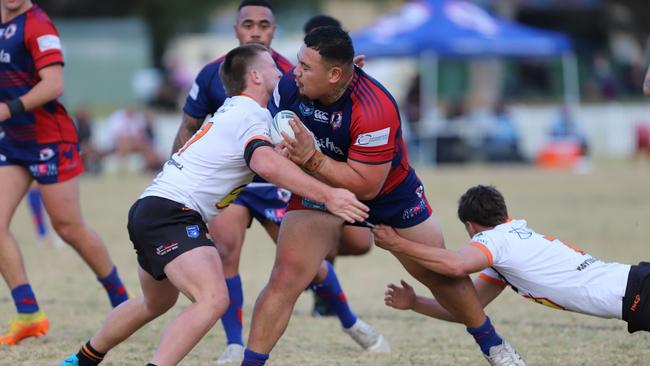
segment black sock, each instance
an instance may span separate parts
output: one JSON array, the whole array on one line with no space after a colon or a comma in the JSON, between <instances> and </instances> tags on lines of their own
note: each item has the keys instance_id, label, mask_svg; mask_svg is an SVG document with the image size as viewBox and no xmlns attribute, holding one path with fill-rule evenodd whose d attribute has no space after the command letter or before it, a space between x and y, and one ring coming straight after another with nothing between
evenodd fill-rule
<instances>
[{"instance_id":1,"label":"black sock","mask_svg":"<svg viewBox=\"0 0 650 366\"><path fill-rule=\"evenodd\" d=\"M79 366L97 366L103 359L106 353L102 353L96 350L90 345L90 340L85 345L81 347L81 348L77 354L77 358L79 359Z\"/></svg>"}]
</instances>

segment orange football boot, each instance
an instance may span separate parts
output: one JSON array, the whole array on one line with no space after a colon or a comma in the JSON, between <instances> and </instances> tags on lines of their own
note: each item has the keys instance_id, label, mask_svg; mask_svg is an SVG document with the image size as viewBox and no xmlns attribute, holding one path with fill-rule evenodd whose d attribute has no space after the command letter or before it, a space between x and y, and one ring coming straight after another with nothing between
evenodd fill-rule
<instances>
[{"instance_id":1,"label":"orange football boot","mask_svg":"<svg viewBox=\"0 0 650 366\"><path fill-rule=\"evenodd\" d=\"M17 314L9 323L9 329L5 334L0 336L0 345L7 345L11 346L15 345L22 340L29 337L38 337L46 334L49 329L49 322L44 312L40 311L32 314Z\"/></svg>"}]
</instances>

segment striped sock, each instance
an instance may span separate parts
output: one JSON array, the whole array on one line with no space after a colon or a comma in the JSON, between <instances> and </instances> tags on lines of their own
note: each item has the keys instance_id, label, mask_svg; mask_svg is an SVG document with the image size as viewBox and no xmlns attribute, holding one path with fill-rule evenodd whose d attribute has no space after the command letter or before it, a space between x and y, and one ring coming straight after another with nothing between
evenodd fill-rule
<instances>
[{"instance_id":1,"label":"striped sock","mask_svg":"<svg viewBox=\"0 0 650 366\"><path fill-rule=\"evenodd\" d=\"M77 354L77 357L79 361L79 366L95 366L99 364L105 357L106 353L102 353L96 350L91 346L90 341L89 341L83 346L82 346Z\"/></svg>"},{"instance_id":2,"label":"striped sock","mask_svg":"<svg viewBox=\"0 0 650 366\"><path fill-rule=\"evenodd\" d=\"M243 301L243 290L240 276L237 275L230 278L226 279L226 283L230 300L230 303L226 311L221 318L222 325L226 334L227 340L227 344L235 344L244 345L242 336L243 330L243 317L242 313Z\"/></svg>"},{"instance_id":3,"label":"striped sock","mask_svg":"<svg viewBox=\"0 0 650 366\"><path fill-rule=\"evenodd\" d=\"M356 315L351 310L334 270L332 264L326 261L328 272L325 279L320 283L312 283L310 287L336 314L342 324L343 328L347 329L354 325L357 319Z\"/></svg>"},{"instance_id":4,"label":"striped sock","mask_svg":"<svg viewBox=\"0 0 650 366\"><path fill-rule=\"evenodd\" d=\"M476 328L467 328L467 330L474 338L476 342L480 347L482 352L486 355L490 354L489 353L489 349L494 346L502 344L503 342L502 338L496 333L495 329L491 323L491 322L488 316L485 321L480 327Z\"/></svg>"},{"instance_id":5,"label":"striped sock","mask_svg":"<svg viewBox=\"0 0 650 366\"><path fill-rule=\"evenodd\" d=\"M103 278L98 278L98 281L102 284L106 291L109 297L112 306L117 307L121 303L128 300L128 293L125 288L118 274L115 265L110 273L110 274Z\"/></svg>"},{"instance_id":6,"label":"striped sock","mask_svg":"<svg viewBox=\"0 0 650 366\"><path fill-rule=\"evenodd\" d=\"M39 190L35 188L31 188L28 193L28 200L32 215L37 231L38 237L43 239L47 234L47 226L45 222L45 217L43 211L43 207L42 203L41 194Z\"/></svg>"},{"instance_id":7,"label":"striped sock","mask_svg":"<svg viewBox=\"0 0 650 366\"><path fill-rule=\"evenodd\" d=\"M268 354L263 354L257 353L248 349L245 349L244 354L244 359L240 366L261 366L265 365L266 361L268 360L269 356Z\"/></svg>"},{"instance_id":8,"label":"striped sock","mask_svg":"<svg viewBox=\"0 0 650 366\"><path fill-rule=\"evenodd\" d=\"M35 313L39 311L38 303L32 290L31 286L28 283L18 286L11 290L11 294L18 313L21 314L31 314Z\"/></svg>"}]
</instances>

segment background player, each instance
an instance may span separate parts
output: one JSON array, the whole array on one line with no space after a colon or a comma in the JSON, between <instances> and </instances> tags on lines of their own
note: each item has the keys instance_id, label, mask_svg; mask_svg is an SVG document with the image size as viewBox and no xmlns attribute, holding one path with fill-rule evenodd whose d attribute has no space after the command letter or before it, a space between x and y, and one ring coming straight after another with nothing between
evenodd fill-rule
<instances>
[{"instance_id":1,"label":"background player","mask_svg":"<svg viewBox=\"0 0 650 366\"><path fill-rule=\"evenodd\" d=\"M205 224L231 202L246 184L250 182L256 172L265 178L313 198L325 200L329 210L346 221L362 220L366 218L365 208L348 190L332 188L305 174L299 167L275 152L269 138L270 114L265 107L280 75L268 50L260 45L245 45L232 50L226 55L219 74L226 91L231 96L206 124L165 164L162 171L131 208L129 215L128 231L138 256L138 269L143 295L130 299L112 311L102 327L76 354L63 361L60 365L98 365L107 352L147 323L165 312L174 305L180 292L192 301L192 305L182 311L167 327L149 365L168 366L177 364L211 328L227 308L228 298L218 252L209 237Z\"/></svg>"},{"instance_id":2,"label":"background player","mask_svg":"<svg viewBox=\"0 0 650 366\"><path fill-rule=\"evenodd\" d=\"M383 248L405 255L437 273L449 276L466 275L477 272L481 273L474 282L481 305L486 306L498 296L508 285L524 298L554 308L607 318L615 318L627 321L629 333L641 330L650 331L650 263L642 262L637 266L604 262L551 236L539 234L529 228L525 220L513 220L509 217L504 198L495 187L478 185L469 189L459 200L458 215L471 239L470 244L456 251L432 247L400 237L392 227L380 225L374 229L377 244ZM410 309L422 314L446 321L457 321L456 317L449 313L434 299L416 296L412 287L402 280L402 287L389 283L385 300L386 304L397 309Z\"/></svg>"},{"instance_id":3,"label":"background player","mask_svg":"<svg viewBox=\"0 0 650 366\"><path fill-rule=\"evenodd\" d=\"M240 362L243 357L243 290L239 270L240 257L247 227L251 224L253 218L257 219L273 240L277 240L278 227L284 215L288 201L291 196L290 192L256 177L226 209L208 224L212 238L219 249L230 299L229 308L221 319L227 340L227 346L217 363ZM181 147L195 131L199 129L205 117L217 110L227 97L216 73L224 58L219 58L202 69L196 78L183 109L183 119L174 144L174 151ZM234 31L240 45L249 44L260 44L270 48L276 26L272 8L268 1L246 0L240 3L234 27ZM342 294L335 274L330 275L328 280L329 267L324 263L314 285L315 293L328 295L325 304L332 303L331 310L342 319L342 324L348 326L356 321L356 316L352 313L347 304L328 294ZM368 229L351 227L346 230L346 235L340 247L342 254L360 255L366 253L372 245L372 235ZM276 51L272 51L272 56L277 66L283 73L289 70L293 65ZM370 343L367 342L361 345L365 348L375 345L377 338ZM337 254L339 248L333 248L330 259Z\"/></svg>"},{"instance_id":4,"label":"background player","mask_svg":"<svg viewBox=\"0 0 650 366\"><path fill-rule=\"evenodd\" d=\"M432 246L445 247L442 234L425 196L422 184L408 163L405 146L401 134L399 114L394 99L380 84L353 65L354 48L348 34L337 27L320 27L307 34L298 56L298 65L291 74L285 74L274 93L274 108L293 110L316 137L322 152L317 152L309 133L298 120L291 123L296 139L285 136L285 146L292 159L316 177L335 186L349 188L371 208L369 222L388 223L399 228L401 234L414 240L418 239ZM297 297L318 270L320 262L340 239L342 221L322 211L322 205L294 194L281 226L276 258L270 280L256 301L249 340L242 365L263 365L272 349L286 328ZM497 334L479 303L469 277L451 279L438 275L405 256L394 253L405 268L441 299L445 307L465 323L484 353L496 358L511 358L510 366L524 363L511 347L497 347L506 344Z\"/></svg>"},{"instance_id":5,"label":"background player","mask_svg":"<svg viewBox=\"0 0 650 366\"><path fill-rule=\"evenodd\" d=\"M0 270L11 292L18 314L10 321L8 331L0 337L0 344L14 345L23 338L45 334L49 327L48 320L40 308L27 278L21 253L15 239L9 230L10 222L17 206L35 179L39 184L42 198L54 229L62 239L73 247L90 267L106 290L113 307L127 299L128 295L103 243L96 233L83 221L80 205L78 176L84 171L79 154L76 128L64 108L57 100L64 90L61 44L57 31L48 16L29 0L1 0L0 7L2 18L0 44L4 57L0 67L0 76L4 81L0 89L0 120L5 136L0 142Z\"/></svg>"}]
</instances>

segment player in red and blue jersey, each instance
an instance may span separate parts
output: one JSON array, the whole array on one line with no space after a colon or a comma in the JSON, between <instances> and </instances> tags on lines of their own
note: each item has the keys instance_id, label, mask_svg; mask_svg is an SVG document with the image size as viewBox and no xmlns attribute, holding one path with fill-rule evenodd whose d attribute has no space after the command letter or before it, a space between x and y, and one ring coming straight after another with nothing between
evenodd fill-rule
<instances>
[{"instance_id":1,"label":"player in red and blue jersey","mask_svg":"<svg viewBox=\"0 0 650 366\"><path fill-rule=\"evenodd\" d=\"M408 163L397 105L388 91L379 83L353 64L354 50L349 34L337 27L321 27L307 34L299 54L296 68L281 79L274 93L272 109L279 110L289 109L296 113L309 131L297 120L290 122L296 138L285 137L283 144L289 157L317 178L332 185L349 189L370 208L368 221L375 224L387 224L395 227L402 236L438 247L445 247L442 233L426 198L423 185ZM295 302L328 251L336 245L344 222L323 211L322 204L294 195L281 226L275 263L269 282L256 301L247 348L242 366L263 365L287 326ZM469 277L452 279L439 275L401 254L393 253L409 273L429 288L441 304L465 324L485 355L495 351L503 343L483 311ZM316 150L310 132L315 135L320 151ZM502 364L515 365L514 361Z\"/></svg>"},{"instance_id":2,"label":"player in red and blue jersey","mask_svg":"<svg viewBox=\"0 0 650 366\"><path fill-rule=\"evenodd\" d=\"M231 304L221 320L227 339L227 346L223 354L218 358L217 363L239 362L243 357L243 289L238 267L246 230L254 218L258 220L275 242L277 239L278 229L285 212L291 193L256 177L222 213L210 221L208 225L211 236L218 248L222 262ZM177 151L201 126L206 116L216 111L223 103L227 96L218 75L218 71L224 57L222 57L204 67L197 76L190 91L183 109L183 119L172 150ZM270 47L275 29L275 21L272 8L268 1L261 0L243 0L239 6L234 30L240 45L254 43ZM357 316L350 310L331 265L323 262L322 267L312 286L315 293L324 298L325 303L334 303L332 309L344 325L348 327L357 321ZM349 254L362 254L368 251L372 244L372 236L369 230L361 228L349 228L346 233L346 239L342 245ZM289 70L293 65L277 52L272 50L272 56L277 66L283 73ZM376 333L371 343L367 342L360 344L365 348L372 346L380 335ZM367 331L374 331L371 326L366 326Z\"/></svg>"},{"instance_id":3,"label":"player in red and blue jersey","mask_svg":"<svg viewBox=\"0 0 650 366\"><path fill-rule=\"evenodd\" d=\"M0 271L10 289L18 314L9 322L9 330L0 337L0 344L14 345L25 337L44 335L48 330L49 324L46 316L40 309L33 291L28 281L21 254L15 239L9 230L10 221L17 206L34 180L38 182L44 203L53 227L62 239L71 245L89 265L107 291L112 305L116 306L127 299L128 295L103 243L97 235L83 220L80 206L78 177L84 170L79 154L76 128L63 106L56 100L63 93L63 58L60 39L56 29L46 13L29 0L1 0L0 51L0 121L5 137L0 140L0 196Z\"/></svg>"}]
</instances>

